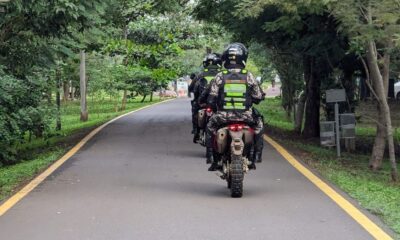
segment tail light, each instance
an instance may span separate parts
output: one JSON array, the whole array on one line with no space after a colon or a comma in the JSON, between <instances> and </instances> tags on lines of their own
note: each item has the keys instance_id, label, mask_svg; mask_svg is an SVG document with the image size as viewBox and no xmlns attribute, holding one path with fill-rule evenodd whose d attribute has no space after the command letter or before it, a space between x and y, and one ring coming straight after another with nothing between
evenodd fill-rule
<instances>
[{"instance_id":1,"label":"tail light","mask_svg":"<svg viewBox=\"0 0 400 240\"><path fill-rule=\"evenodd\" d=\"M213 112L212 111L212 110L209 106L207 109L206 107L206 112L209 113Z\"/></svg>"},{"instance_id":2,"label":"tail light","mask_svg":"<svg viewBox=\"0 0 400 240\"><path fill-rule=\"evenodd\" d=\"M229 127L228 127L230 131L239 131L243 130L244 126L243 124L231 124L233 125L229 125Z\"/></svg>"}]
</instances>

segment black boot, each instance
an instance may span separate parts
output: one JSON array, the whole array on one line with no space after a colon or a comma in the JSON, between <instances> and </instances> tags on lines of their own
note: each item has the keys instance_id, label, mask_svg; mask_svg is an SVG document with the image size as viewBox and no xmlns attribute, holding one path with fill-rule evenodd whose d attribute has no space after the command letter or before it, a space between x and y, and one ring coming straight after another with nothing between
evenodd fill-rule
<instances>
[{"instance_id":1,"label":"black boot","mask_svg":"<svg viewBox=\"0 0 400 240\"><path fill-rule=\"evenodd\" d=\"M255 151L252 159L251 160L251 164L248 166L250 170L256 170L256 164L255 166L256 161L258 163L262 162L261 155L262 157L261 152Z\"/></svg>"},{"instance_id":2,"label":"black boot","mask_svg":"<svg viewBox=\"0 0 400 240\"><path fill-rule=\"evenodd\" d=\"M206 138L206 152L207 164L213 163L209 170L210 171L215 171L215 167L215 165L213 168L214 163L214 161L217 161L217 159L214 159L213 152L213 145L214 137L212 131L211 133L207 127Z\"/></svg>"},{"instance_id":3,"label":"black boot","mask_svg":"<svg viewBox=\"0 0 400 240\"><path fill-rule=\"evenodd\" d=\"M256 152L254 155L254 162L261 163L262 161L262 152Z\"/></svg>"},{"instance_id":4,"label":"black boot","mask_svg":"<svg viewBox=\"0 0 400 240\"><path fill-rule=\"evenodd\" d=\"M212 160L213 160L211 165L208 170L209 171L218 171L216 170L222 171L222 167L223 166L219 165L220 159L220 155L218 154L213 153L212 156Z\"/></svg>"},{"instance_id":5,"label":"black boot","mask_svg":"<svg viewBox=\"0 0 400 240\"><path fill-rule=\"evenodd\" d=\"M249 165L249 169L252 170L256 170L256 164L255 166L256 161L257 163L261 162L261 152L257 152L257 150L254 154L251 164Z\"/></svg>"},{"instance_id":6,"label":"black boot","mask_svg":"<svg viewBox=\"0 0 400 240\"><path fill-rule=\"evenodd\" d=\"M195 134L197 131L197 124L196 126L193 122L192 127L192 129L191 134Z\"/></svg>"},{"instance_id":7,"label":"black boot","mask_svg":"<svg viewBox=\"0 0 400 240\"><path fill-rule=\"evenodd\" d=\"M215 171L219 169L219 166L217 161L213 161L211 165L208 170L209 171Z\"/></svg>"},{"instance_id":8,"label":"black boot","mask_svg":"<svg viewBox=\"0 0 400 240\"><path fill-rule=\"evenodd\" d=\"M198 130L194 130L193 144L194 143L198 143L200 136Z\"/></svg>"},{"instance_id":9,"label":"black boot","mask_svg":"<svg viewBox=\"0 0 400 240\"><path fill-rule=\"evenodd\" d=\"M255 162L250 162L252 163L248 166L249 168L249 170L256 170L256 167Z\"/></svg>"},{"instance_id":10,"label":"black boot","mask_svg":"<svg viewBox=\"0 0 400 240\"><path fill-rule=\"evenodd\" d=\"M254 144L254 150L253 161L258 163L262 162L262 154L264 143L263 136L263 132L258 133L260 134L256 134Z\"/></svg>"},{"instance_id":11,"label":"black boot","mask_svg":"<svg viewBox=\"0 0 400 240\"><path fill-rule=\"evenodd\" d=\"M207 164L211 164L213 161L213 149L211 148L206 148L206 158L207 158L206 162Z\"/></svg>"}]
</instances>

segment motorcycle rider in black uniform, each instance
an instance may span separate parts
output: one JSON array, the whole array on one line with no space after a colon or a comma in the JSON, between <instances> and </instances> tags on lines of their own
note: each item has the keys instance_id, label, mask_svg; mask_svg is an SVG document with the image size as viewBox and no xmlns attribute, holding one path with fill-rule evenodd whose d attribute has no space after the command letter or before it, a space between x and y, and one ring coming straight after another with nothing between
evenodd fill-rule
<instances>
[{"instance_id":1,"label":"motorcycle rider in black uniform","mask_svg":"<svg viewBox=\"0 0 400 240\"><path fill-rule=\"evenodd\" d=\"M191 83L188 88L189 96L190 98L190 94L194 92L194 88L197 82L196 74L194 73L193 72L190 76L191 81L192 79ZM190 132L194 135L197 124L196 124L193 122L193 118L195 110L195 101L193 100L191 101L192 119L192 132Z\"/></svg>"},{"instance_id":2,"label":"motorcycle rider in black uniform","mask_svg":"<svg viewBox=\"0 0 400 240\"><path fill-rule=\"evenodd\" d=\"M263 128L263 122L261 117L253 114L252 105L257 104L265 99L265 95L262 91L258 83L250 72L245 69L248 53L247 47L240 43L233 43L228 46L223 53L222 60L225 68L227 69L217 75L211 85L208 100L208 104L212 106L217 105L217 112L213 114L207 126L207 145L208 151L213 152L213 139L218 129L230 122L244 122L253 128L255 133L254 146L254 155L251 160L252 162L248 169L256 169L255 162L260 162L263 146L262 142ZM218 167L218 159L212 159L212 153L211 156L212 164L208 171L215 171Z\"/></svg>"},{"instance_id":3,"label":"motorcycle rider in black uniform","mask_svg":"<svg viewBox=\"0 0 400 240\"><path fill-rule=\"evenodd\" d=\"M207 86L215 77L219 73L222 63L221 59L219 54L213 53L209 53L211 54L207 54L203 61L203 66L204 68L202 72L196 76L194 85L193 89L194 97L192 105L192 119L194 134L193 142L196 144L199 138L198 117L198 112L201 108L198 101L200 96Z\"/></svg>"}]
</instances>

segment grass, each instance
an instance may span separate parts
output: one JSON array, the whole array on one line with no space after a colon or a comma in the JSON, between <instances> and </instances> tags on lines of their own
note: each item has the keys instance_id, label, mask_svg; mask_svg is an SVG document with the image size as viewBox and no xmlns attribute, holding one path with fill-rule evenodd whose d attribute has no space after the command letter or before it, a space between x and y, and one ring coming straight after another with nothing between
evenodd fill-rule
<instances>
[{"instance_id":1,"label":"grass","mask_svg":"<svg viewBox=\"0 0 400 240\"><path fill-rule=\"evenodd\" d=\"M61 113L62 119L62 131L51 130L47 139L40 138L18 145L19 156L20 162L13 165L0 167L0 201L5 199L11 195L17 189L23 184L45 169L52 163L64 154L85 135L93 128L102 124L113 118L136 109L161 101L158 97L154 97L153 102L148 102L140 103L140 98L127 101L126 111L116 111L114 102L108 101L92 101L88 102L89 120L86 122L80 122L80 107L79 102L69 102L62 105Z\"/></svg>"},{"instance_id":2,"label":"grass","mask_svg":"<svg viewBox=\"0 0 400 240\"><path fill-rule=\"evenodd\" d=\"M396 238L400 239L400 184L390 182L390 167L388 161L385 162L381 171L375 172L370 171L368 167L369 155L344 153L342 158L337 159L335 149L321 148L316 142L308 141L304 141L297 137L289 137L285 136L293 129L293 123L286 116L284 111L280 106L280 99L268 99L258 108L264 115L269 126L279 130L274 133L275 137L289 149L297 153L296 156L299 157L307 164L318 171L323 177L337 186L346 192L366 209L378 216L390 227L398 234ZM362 114L364 121L357 125L357 138L372 137L375 133L375 129L374 122L368 116L373 116L373 111L369 112L368 109L376 109L371 107L371 103L359 107L361 108L357 114ZM400 122L400 117L397 111L393 115L393 120L394 126L399 126ZM400 132L397 130L396 137L400 138Z\"/></svg>"},{"instance_id":3,"label":"grass","mask_svg":"<svg viewBox=\"0 0 400 240\"><path fill-rule=\"evenodd\" d=\"M23 159L32 154L32 152L40 152L43 148L47 148L56 145L57 143L64 142L71 136L86 129L90 129L103 123L113 118L138 108L161 101L158 97L154 97L153 102L146 101L142 104L139 98L127 101L126 110L122 111L116 111L116 106L119 107L120 103L117 104L111 100L89 101L88 104L89 119L85 122L80 121L80 102L78 101L67 102L62 104L61 113L61 117L62 127L61 131L57 131L53 130L49 132L49 137L36 139L30 142L28 141L17 146L18 151ZM55 126L55 122L51 126Z\"/></svg>"},{"instance_id":4,"label":"grass","mask_svg":"<svg viewBox=\"0 0 400 240\"><path fill-rule=\"evenodd\" d=\"M285 130L289 130L289 131L294 129L293 123L291 119L289 119L281 106L281 100L278 98L268 98L258 106L255 107L263 114L265 118L265 122L270 126Z\"/></svg>"},{"instance_id":5,"label":"grass","mask_svg":"<svg viewBox=\"0 0 400 240\"><path fill-rule=\"evenodd\" d=\"M336 153L334 149L324 149L316 145L287 140L281 140L285 146L290 146L305 152L301 155L303 161L316 170L326 179L333 183L359 202L361 206L378 216L400 236L400 184L396 184L389 181L390 177L390 167L388 163L384 164L382 170L378 172L373 172L368 169L368 164L369 156L356 154L344 153L340 159L335 158Z\"/></svg>"},{"instance_id":6,"label":"grass","mask_svg":"<svg viewBox=\"0 0 400 240\"><path fill-rule=\"evenodd\" d=\"M29 180L49 166L53 162L63 155L66 150L61 148L54 148L48 152L36 155L34 159L28 160L23 161L17 164L0 168L0 200L6 199L9 196L23 183Z\"/></svg>"},{"instance_id":7,"label":"grass","mask_svg":"<svg viewBox=\"0 0 400 240\"><path fill-rule=\"evenodd\" d=\"M260 111L265 116L265 120L269 125L277 128L286 130L290 131L294 129L293 123L292 119L287 118L287 116L285 112L281 106L281 99L277 98L269 98L264 101L261 105L257 107ZM376 104L371 101L369 102L364 102L356 108L356 115L359 119L356 126L356 133L357 137L370 137L375 135L376 131L376 124L374 120L377 116L376 111L370 111L376 109ZM400 101L391 101L390 104L392 115L392 124L395 131L394 136L396 140L400 141ZM323 118L325 116L320 116Z\"/></svg>"}]
</instances>

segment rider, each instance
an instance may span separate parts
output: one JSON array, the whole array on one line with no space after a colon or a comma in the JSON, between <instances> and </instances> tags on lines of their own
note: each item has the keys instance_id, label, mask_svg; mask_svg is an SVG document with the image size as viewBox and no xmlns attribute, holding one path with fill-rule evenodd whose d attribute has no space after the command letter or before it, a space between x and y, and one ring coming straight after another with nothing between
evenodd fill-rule
<instances>
[{"instance_id":1,"label":"rider","mask_svg":"<svg viewBox=\"0 0 400 240\"><path fill-rule=\"evenodd\" d=\"M256 135L255 144L255 149L258 149L259 151L257 154L259 155L254 157L255 162L262 162L262 151L264 144L264 142L262 138L263 137L264 129L265 128L263 128L260 134ZM261 121L264 127L264 117L259 111L259 110L254 107L252 109L253 118L254 118L256 122ZM263 96L263 99L265 99L265 95L266 95L261 86L262 84L261 78L257 78L258 85L260 86L260 89Z\"/></svg>"},{"instance_id":2,"label":"rider","mask_svg":"<svg viewBox=\"0 0 400 240\"><path fill-rule=\"evenodd\" d=\"M203 65L204 69L196 78L196 82L193 89L194 97L193 103L192 120L194 132L194 136L193 141L195 144L199 139L198 116L198 111L201 107L198 101L200 96L212 79L214 79L220 70L222 63L220 55L216 53L207 54L203 61Z\"/></svg>"},{"instance_id":3,"label":"rider","mask_svg":"<svg viewBox=\"0 0 400 240\"><path fill-rule=\"evenodd\" d=\"M201 91L200 95L198 99L198 103L200 107L204 107L207 106L207 101L211 88L212 83L215 79L215 77L221 70L222 63L221 56L220 54L216 54L217 58L215 59L214 60L215 64L211 65L209 68L213 73L213 75L209 74L212 76L207 77L207 83L201 85ZM209 106L214 110L216 110L216 106Z\"/></svg>"},{"instance_id":4,"label":"rider","mask_svg":"<svg viewBox=\"0 0 400 240\"><path fill-rule=\"evenodd\" d=\"M264 140L262 139L263 129L263 122L261 117L255 118L252 111L252 107L253 103L257 104L264 100L264 95L260 87L252 74L245 69L248 53L247 47L240 43L232 43L223 51L222 60L226 69L217 75L211 85L211 90L208 99L208 103L212 106L217 105L217 112L211 118L207 126L207 149L212 153L213 149L213 138L220 127L230 122L244 122L253 127L255 132L254 155L249 169L256 169L255 162L260 162L263 144L259 142ZM208 171L215 171L218 167L218 160L214 158L211 166ZM211 155L209 161L213 158Z\"/></svg>"},{"instance_id":5,"label":"rider","mask_svg":"<svg viewBox=\"0 0 400 240\"><path fill-rule=\"evenodd\" d=\"M197 104L195 100L193 100L191 101L192 117L192 134L194 134L195 133L197 124L194 121L194 115L198 113L196 112L195 112ZM197 78L195 73L193 73L190 75L191 83L188 88L189 96L190 98L190 93L193 93L194 91L195 86L197 82Z\"/></svg>"},{"instance_id":6,"label":"rider","mask_svg":"<svg viewBox=\"0 0 400 240\"><path fill-rule=\"evenodd\" d=\"M193 93L194 89L194 87L196 83L195 78L196 80L196 75L195 73L191 73L190 75L191 83L188 88L189 96L190 98L190 93Z\"/></svg>"}]
</instances>

